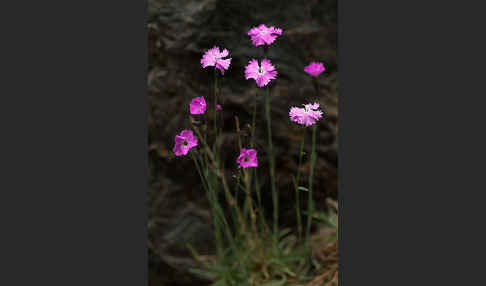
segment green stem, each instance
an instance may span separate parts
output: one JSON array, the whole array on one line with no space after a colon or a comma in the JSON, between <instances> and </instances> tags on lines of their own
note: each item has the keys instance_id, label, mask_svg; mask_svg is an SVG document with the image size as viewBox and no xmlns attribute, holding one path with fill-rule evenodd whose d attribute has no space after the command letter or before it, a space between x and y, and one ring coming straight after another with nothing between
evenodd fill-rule
<instances>
[{"instance_id":1,"label":"green stem","mask_svg":"<svg viewBox=\"0 0 486 286\"><path fill-rule=\"evenodd\" d=\"M313 191L313 180L314 168L316 161L317 157L316 150L316 138L317 124L312 125L312 144L310 166L309 179L308 184L309 182L308 189L309 194L308 201L308 217L307 221L306 238L308 242L310 237L310 232L314 210Z\"/></svg>"},{"instance_id":2,"label":"green stem","mask_svg":"<svg viewBox=\"0 0 486 286\"><path fill-rule=\"evenodd\" d=\"M255 189L257 197L258 206L259 208L258 213L262 213L263 211L263 209L261 201L261 195L258 180L257 168L253 168L251 175L252 175L251 178L255 177L254 178L254 182L255 180L254 186L255 184Z\"/></svg>"},{"instance_id":3,"label":"green stem","mask_svg":"<svg viewBox=\"0 0 486 286\"><path fill-rule=\"evenodd\" d=\"M257 104L257 95L258 95L257 93L255 94L252 118L252 122L251 129L252 127L251 134L251 140L250 145L252 149L254 146L254 142L256 126L256 122Z\"/></svg>"},{"instance_id":4,"label":"green stem","mask_svg":"<svg viewBox=\"0 0 486 286\"><path fill-rule=\"evenodd\" d=\"M214 136L215 140L214 143L216 146L217 132L217 101L218 87L218 83L217 70L215 67L214 72L214 108L213 106L214 114L214 118L213 122L214 126L213 127Z\"/></svg>"},{"instance_id":5,"label":"green stem","mask_svg":"<svg viewBox=\"0 0 486 286\"><path fill-rule=\"evenodd\" d=\"M191 155L200 178L204 188L206 190L206 194L211 206L214 228L214 234L216 242L218 257L222 257L223 251L220 224L218 221L218 214L215 199L214 193L210 185L206 185L206 181L201 171L200 165L193 152L191 152Z\"/></svg>"},{"instance_id":6,"label":"green stem","mask_svg":"<svg viewBox=\"0 0 486 286\"><path fill-rule=\"evenodd\" d=\"M317 157L316 148L316 144L317 122L312 127L312 145L311 150L310 169L308 183L308 190L309 194L308 201L308 214L306 234L306 239L308 243L310 240L310 231L312 224L312 220L315 208L313 198L313 180L314 168L316 163ZM316 99L318 99L320 94L320 89L318 80L315 76L313 79L314 88L316 93Z\"/></svg>"},{"instance_id":7,"label":"green stem","mask_svg":"<svg viewBox=\"0 0 486 286\"><path fill-rule=\"evenodd\" d=\"M234 186L235 186L233 193L234 193L235 203L237 205L239 205L238 198L239 197L240 183L241 174L242 173L238 172L236 178L236 182ZM238 224L238 220L237 216L236 211L235 209L231 209L232 216L233 220L233 224L237 226ZM238 237L241 235L240 230L242 230L238 227L235 228L236 234L237 238Z\"/></svg>"},{"instance_id":8,"label":"green stem","mask_svg":"<svg viewBox=\"0 0 486 286\"><path fill-rule=\"evenodd\" d=\"M255 236L257 235L256 220L256 216L255 211L253 205L253 200L251 196L251 178L248 170L244 170L243 173L244 173L245 189L248 204L249 208L251 223L253 232Z\"/></svg>"},{"instance_id":9,"label":"green stem","mask_svg":"<svg viewBox=\"0 0 486 286\"><path fill-rule=\"evenodd\" d=\"M258 204L258 217L259 215L261 229L264 229L265 222L264 211L261 200L261 196L259 183L258 180L257 169L255 168L252 173L250 177L254 177L255 183L255 188L257 196ZM257 103L258 93L256 93L254 99L252 118L251 129L251 135L250 144L251 148L254 148L255 144L256 121L257 107Z\"/></svg>"},{"instance_id":10,"label":"green stem","mask_svg":"<svg viewBox=\"0 0 486 286\"><path fill-rule=\"evenodd\" d=\"M273 151L272 136L271 124L270 101L270 91L268 87L266 88L265 107L265 111L267 124L268 142L268 152L270 172L271 186L272 191L273 209L273 216L274 220L273 225L273 229L275 241L278 236L278 195L276 190L275 181L275 160Z\"/></svg>"},{"instance_id":11,"label":"green stem","mask_svg":"<svg viewBox=\"0 0 486 286\"><path fill-rule=\"evenodd\" d=\"M191 152L191 156L195 165L197 171L200 177L202 185L206 192L209 192L208 187L205 180L204 179L203 173L201 172L201 168L193 152Z\"/></svg>"},{"instance_id":12,"label":"green stem","mask_svg":"<svg viewBox=\"0 0 486 286\"><path fill-rule=\"evenodd\" d=\"M299 160L297 174L296 181L294 182L296 195L296 205L297 205L296 209L298 228L299 239L302 239L302 221L300 207L300 190L298 189L300 182L301 170L302 160L305 142L305 133L306 128L302 128L303 130L302 139L299 150Z\"/></svg>"}]
</instances>

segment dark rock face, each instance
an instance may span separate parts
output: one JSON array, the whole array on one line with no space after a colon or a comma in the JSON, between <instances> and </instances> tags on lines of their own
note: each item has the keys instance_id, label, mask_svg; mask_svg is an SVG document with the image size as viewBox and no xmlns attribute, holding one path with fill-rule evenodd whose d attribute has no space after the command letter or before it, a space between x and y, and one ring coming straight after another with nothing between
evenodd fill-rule
<instances>
[{"instance_id":1,"label":"dark rock face","mask_svg":"<svg viewBox=\"0 0 486 286\"><path fill-rule=\"evenodd\" d=\"M266 157L266 133L263 109L264 90L258 88L253 80L245 81L244 68L251 58L263 59L263 49L252 45L247 33L250 28L262 23L282 28L284 32L269 49L268 57L276 67L279 76L271 84L272 121L274 146L276 150L277 181L280 197L280 224L290 226L295 226L295 200L291 177L296 172L299 146L303 128L289 121L288 114L290 107L316 101L321 103L325 118L319 122L317 143L318 159L315 170L314 187L318 210L324 208L325 197L337 198L337 143L338 93L336 44L337 0L281 1L213 0L149 0L149 69L148 73L149 133L149 223L150 285L204 285L203 281L197 281L188 271L189 267L196 265L190 256L185 244L190 244L202 254L210 254L214 251L211 221L205 194L196 171L189 157L174 157L171 151L174 143L174 136L182 130L190 128L188 104L193 97L204 96L208 103L207 116L212 117L212 88L213 68L202 69L200 63L203 52L215 45L229 49L232 60L230 68L220 80L220 102L223 107L224 160L228 181L235 172L238 152L234 116L238 116L242 127L244 146L249 140L247 124L251 123L251 115L255 95L258 103L257 118L256 145L261 163L258 167L265 205L271 214L271 198ZM302 70L311 61L323 61L327 69L318 79L320 94L314 92L311 77ZM307 182L309 154L303 166L303 185ZM310 128L306 138L306 153L310 154ZM300 198L305 208L306 193Z\"/></svg>"}]
</instances>

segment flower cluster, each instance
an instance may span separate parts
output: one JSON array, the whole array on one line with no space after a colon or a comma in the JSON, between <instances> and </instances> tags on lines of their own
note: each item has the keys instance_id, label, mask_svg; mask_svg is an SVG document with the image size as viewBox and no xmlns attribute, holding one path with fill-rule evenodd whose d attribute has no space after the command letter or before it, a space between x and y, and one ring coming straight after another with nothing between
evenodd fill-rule
<instances>
[{"instance_id":1,"label":"flower cluster","mask_svg":"<svg viewBox=\"0 0 486 286\"><path fill-rule=\"evenodd\" d=\"M245 69L245 80L253 79L260 88L268 85L272 80L276 79L278 73L275 67L269 59L265 58L260 61L256 59L251 59ZM319 108L319 102L304 104L304 107L291 107L289 114L290 120L304 126L310 126L315 124L318 120L322 118L323 113ZM230 55L228 49L220 50L219 46L215 46L204 53L200 62L204 69L211 66L221 71L222 76L227 69L228 71L232 58L226 58ZM275 42L278 36L282 35L282 29L273 26L267 27L264 23L252 28L248 32L252 42L256 46L268 46ZM191 130L183 130L180 134L175 136L175 144L173 150L176 156L188 155L189 150L197 146L198 142ZM257 152L255 149L248 149L242 148L240 154L237 159L237 163L243 168L254 167L258 167ZM200 114L204 114L206 110L206 103L205 98L201 96L192 99L189 105L190 113L194 115ZM312 62L303 69L308 74L316 78L326 70L322 62ZM220 104L216 104L215 108L221 112L222 108Z\"/></svg>"},{"instance_id":2,"label":"flower cluster","mask_svg":"<svg viewBox=\"0 0 486 286\"><path fill-rule=\"evenodd\" d=\"M262 87L267 85L271 80L276 79L277 73L276 69L272 64L270 60L266 59L261 60L261 64L260 65L256 59L251 59L248 64L245 68L245 80L254 79L258 87ZM275 28L274 26L268 27L264 24L260 24L259 26L254 27L249 30L248 34L251 38L251 40L255 46L261 46L266 45L267 48L270 45L275 41L278 36L282 34L282 28Z\"/></svg>"}]
</instances>

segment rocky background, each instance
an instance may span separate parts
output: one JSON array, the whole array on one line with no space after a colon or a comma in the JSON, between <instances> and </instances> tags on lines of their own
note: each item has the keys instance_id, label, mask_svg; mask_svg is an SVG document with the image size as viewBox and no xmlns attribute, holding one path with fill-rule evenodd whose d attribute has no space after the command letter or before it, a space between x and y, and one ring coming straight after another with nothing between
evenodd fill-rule
<instances>
[{"instance_id":1,"label":"rocky background","mask_svg":"<svg viewBox=\"0 0 486 286\"><path fill-rule=\"evenodd\" d=\"M261 164L259 168L260 180L263 184L263 199L268 209L267 213L271 213L271 198L266 160L266 133L263 109L263 90L259 90L253 80L247 82L244 78L244 68L251 58L261 58L263 54L262 47L257 48L252 45L247 33L250 28L259 24L274 25L283 29L283 34L270 48L268 57L278 70L278 78L271 83L273 135L276 152L277 182L280 195L280 220L283 225L295 227L295 196L291 179L297 168L298 154L302 128L290 122L288 118L289 108L313 101L319 101L325 115L319 123L317 144L318 158L315 171L315 193L318 210L325 207L324 201L326 197L337 198L337 145L338 91L336 46L337 38L337 0L261 0L257 1L241 0L148 0L148 44L149 68L148 72L149 140L149 259L150 285L206 285L187 270L195 265L185 245L190 244L200 253L212 254L213 242L210 217L207 202L196 171L190 158L175 158L172 154L174 136L183 129L191 127L188 120L189 111L188 104L193 97L204 96L210 104L213 74L212 69L201 69L200 60L204 51L216 45L229 49L232 62L229 70L220 81L221 97L223 109L225 146L224 155L228 179L232 176L236 167L237 148L234 115L239 116L244 137L248 133L245 127L251 120L252 104L256 95L258 101L256 146ZM310 77L302 69L311 61L323 61L327 70L319 77L320 95L315 94ZM305 163L302 169L304 179L307 175L310 150L310 129L307 134ZM305 208L306 195L304 191L301 200Z\"/></svg>"}]
</instances>

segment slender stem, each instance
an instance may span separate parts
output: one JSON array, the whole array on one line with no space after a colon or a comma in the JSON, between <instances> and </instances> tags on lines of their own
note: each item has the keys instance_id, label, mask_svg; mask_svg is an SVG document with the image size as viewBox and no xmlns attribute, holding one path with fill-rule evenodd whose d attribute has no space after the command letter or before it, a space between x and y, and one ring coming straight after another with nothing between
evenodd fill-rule
<instances>
[{"instance_id":1,"label":"slender stem","mask_svg":"<svg viewBox=\"0 0 486 286\"><path fill-rule=\"evenodd\" d=\"M217 101L218 87L218 83L217 70L215 67L214 72L214 104L213 108L214 114L213 124L214 124L213 128L215 144L216 146L217 132Z\"/></svg>"},{"instance_id":2,"label":"slender stem","mask_svg":"<svg viewBox=\"0 0 486 286\"><path fill-rule=\"evenodd\" d=\"M202 146L205 150L211 163L209 166L211 167L214 173L221 181L225 195L227 201L230 207L234 208L238 219L239 224L243 232L246 230L246 225L241 214L241 212L233 196L232 196L224 174L224 168L220 167L217 160L216 160L214 155L206 141L203 138L197 126L193 125L193 128L196 133L197 137L202 141Z\"/></svg>"},{"instance_id":3,"label":"slender stem","mask_svg":"<svg viewBox=\"0 0 486 286\"><path fill-rule=\"evenodd\" d=\"M275 181L275 160L273 152L271 125L270 102L270 90L268 86L266 87L265 108L265 112L267 124L268 142L268 151L270 170L271 187L272 191L273 211L274 222L273 223L273 236L274 248L278 247L278 195L276 190ZM265 59L268 54L268 46L263 44L263 52Z\"/></svg>"},{"instance_id":4,"label":"slender stem","mask_svg":"<svg viewBox=\"0 0 486 286\"><path fill-rule=\"evenodd\" d=\"M234 187L233 194L234 192L235 203L238 207L239 204L239 199L238 201L240 186L241 173L239 172L237 172L236 179L236 183L235 181ZM235 226L238 226L239 221L238 220L236 212L234 209L231 209L232 214L233 222ZM240 232L241 229L237 227L235 229L237 238L241 233Z\"/></svg>"},{"instance_id":5,"label":"slender stem","mask_svg":"<svg viewBox=\"0 0 486 286\"><path fill-rule=\"evenodd\" d=\"M206 181L204 179L203 173L201 171L201 167L200 167L198 162L193 152L191 152L191 156L195 165L197 171L200 177L202 185L206 192L208 192L208 186L206 185Z\"/></svg>"},{"instance_id":6,"label":"slender stem","mask_svg":"<svg viewBox=\"0 0 486 286\"><path fill-rule=\"evenodd\" d=\"M308 201L308 217L307 221L306 238L308 242L310 237L310 232L314 210L313 191L313 181L314 167L316 162L317 156L315 148L316 146L316 136L317 126L315 123L312 128L312 144L310 166L309 179L308 184L309 182L308 189L309 194Z\"/></svg>"},{"instance_id":7,"label":"slender stem","mask_svg":"<svg viewBox=\"0 0 486 286\"><path fill-rule=\"evenodd\" d=\"M308 183L308 190L309 194L308 201L308 214L306 234L306 239L308 243L310 240L310 231L312 223L312 220L315 208L313 198L313 179L314 169L317 158L316 147L316 143L317 123L312 126L312 145L311 150L310 169ZM314 87L316 94L316 99L318 99L320 94L320 89L317 77L314 77L313 80Z\"/></svg>"},{"instance_id":8,"label":"slender stem","mask_svg":"<svg viewBox=\"0 0 486 286\"><path fill-rule=\"evenodd\" d=\"M204 135L204 139L206 142L207 138L207 135L209 127L208 126L208 118L206 117L205 116L203 129ZM204 153L204 174L208 175L208 157L207 153Z\"/></svg>"},{"instance_id":9,"label":"slender stem","mask_svg":"<svg viewBox=\"0 0 486 286\"><path fill-rule=\"evenodd\" d=\"M220 219L215 222L215 224L219 227L220 231L223 229L225 234L226 234L229 242L232 249L235 249L235 243L232 235L230 229L230 227L225 217L225 215L218 201L216 193L213 190L212 192L208 192L208 197L211 207L214 207L218 216L216 217ZM203 159L202 156L199 156L199 161L203 163ZM220 225L220 222L222 222L223 226ZM208 181L208 178L206 178L206 181Z\"/></svg>"},{"instance_id":10,"label":"slender stem","mask_svg":"<svg viewBox=\"0 0 486 286\"><path fill-rule=\"evenodd\" d=\"M257 168L254 168L253 173L254 178L255 182L255 188L257 196L258 208L258 213L260 220L260 225L262 230L266 229L265 224L265 220L264 209L262 205L261 195L260 191L260 187L258 179Z\"/></svg>"},{"instance_id":11,"label":"slender stem","mask_svg":"<svg viewBox=\"0 0 486 286\"><path fill-rule=\"evenodd\" d=\"M272 136L271 124L270 101L270 91L268 87L266 88L265 107L265 111L267 124L268 144L268 153L270 169L271 189L272 189L273 211L274 220L273 227L274 237L277 238L278 236L278 195L276 190L275 181L275 160L273 151Z\"/></svg>"},{"instance_id":12,"label":"slender stem","mask_svg":"<svg viewBox=\"0 0 486 286\"><path fill-rule=\"evenodd\" d=\"M260 187L259 185L257 172L257 168L256 167L250 175L250 182L251 184L251 180L254 176L255 184L255 188L257 196L258 206L258 214L260 219L260 223L263 230L265 226L264 208L263 210L261 199ZM250 144L251 148L254 148L255 144L256 121L257 107L258 91L255 95L253 106L252 120L251 127L251 135Z\"/></svg>"},{"instance_id":13,"label":"slender stem","mask_svg":"<svg viewBox=\"0 0 486 286\"><path fill-rule=\"evenodd\" d=\"M298 189L300 182L301 170L302 160L305 142L305 133L306 128L302 128L303 132L302 137L302 139L299 150L299 161L298 165L297 176L295 182L294 181L296 196L296 209L298 228L299 239L303 238L302 237L302 221L300 207L300 190Z\"/></svg>"},{"instance_id":14,"label":"slender stem","mask_svg":"<svg viewBox=\"0 0 486 286\"><path fill-rule=\"evenodd\" d=\"M237 134L238 144L240 150L240 152L242 148L241 137L241 131L239 123L239 119L238 116L235 116L235 122Z\"/></svg>"},{"instance_id":15,"label":"slender stem","mask_svg":"<svg viewBox=\"0 0 486 286\"><path fill-rule=\"evenodd\" d=\"M257 236L256 219L256 215L253 206L253 201L251 197L251 183L250 176L248 170L244 170L245 190L247 196L247 200L249 205L250 216L252 227L255 236L256 234Z\"/></svg>"},{"instance_id":16,"label":"slender stem","mask_svg":"<svg viewBox=\"0 0 486 286\"><path fill-rule=\"evenodd\" d=\"M264 210L262 205L261 198L260 188L258 180L257 170L255 167L250 174L250 184L252 179L254 176L255 184L255 190L257 195L258 209L258 214L260 219L260 223L262 228L262 230L265 223L264 220ZM251 132L250 147L254 149L255 143L256 122L257 106L258 92L256 92L255 95L253 105L252 119L251 128Z\"/></svg>"},{"instance_id":17,"label":"slender stem","mask_svg":"<svg viewBox=\"0 0 486 286\"><path fill-rule=\"evenodd\" d=\"M254 99L253 109L251 129L251 134L250 145L252 149L254 147L254 143L256 127L256 122L257 104L257 96L258 94L256 92Z\"/></svg>"},{"instance_id":18,"label":"slender stem","mask_svg":"<svg viewBox=\"0 0 486 286\"><path fill-rule=\"evenodd\" d=\"M253 231L255 236L257 234L256 223L256 215L253 206L253 201L251 197L251 175L249 170L243 169L243 175L245 187L244 188L245 191L249 209L251 222ZM238 116L235 116L235 121L237 133L238 143L241 152L242 147L241 138L241 131L239 123L239 119Z\"/></svg>"},{"instance_id":19,"label":"slender stem","mask_svg":"<svg viewBox=\"0 0 486 286\"><path fill-rule=\"evenodd\" d=\"M199 163L193 152L190 153L192 158L204 188L206 190L206 194L211 206L212 211L212 215L214 227L214 234L216 241L216 245L217 249L218 257L222 257L223 250L221 234L220 225L218 222L218 216L214 193L211 187L206 185L206 181L201 171L201 168Z\"/></svg>"},{"instance_id":20,"label":"slender stem","mask_svg":"<svg viewBox=\"0 0 486 286\"><path fill-rule=\"evenodd\" d=\"M316 147L316 143L317 123L312 126L312 146L309 176L309 200L307 204L308 211L306 237L306 238L309 243L310 235L310 231L312 224L312 218L314 214L314 200L312 196L312 184L314 176L314 167L316 163L317 158ZM316 93L316 98L319 98L319 83L316 76L312 80L314 84L314 89Z\"/></svg>"}]
</instances>

